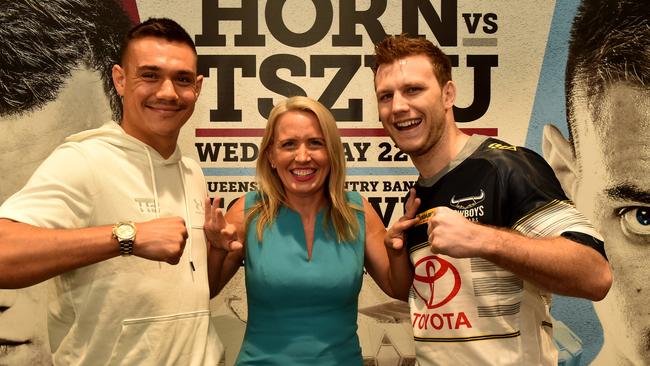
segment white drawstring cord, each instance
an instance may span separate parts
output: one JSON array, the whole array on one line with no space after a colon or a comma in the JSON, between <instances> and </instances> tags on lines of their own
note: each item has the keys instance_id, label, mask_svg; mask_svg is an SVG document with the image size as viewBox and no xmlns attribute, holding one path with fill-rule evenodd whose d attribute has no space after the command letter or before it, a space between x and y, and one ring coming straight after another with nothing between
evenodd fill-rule
<instances>
[{"instance_id":1,"label":"white drawstring cord","mask_svg":"<svg viewBox=\"0 0 650 366\"><path fill-rule=\"evenodd\" d=\"M154 168L153 163L149 150L146 146L143 146L144 151L145 150L149 165L152 182L153 193L154 197L154 203L155 217L156 219L160 218L160 213L158 197L157 191L157 187ZM160 261L158 261L158 265L159 269L162 269L162 265Z\"/></svg>"},{"instance_id":2,"label":"white drawstring cord","mask_svg":"<svg viewBox=\"0 0 650 366\"><path fill-rule=\"evenodd\" d=\"M188 237L186 242L186 246L189 245L189 263L193 272L196 270L193 262L193 256L191 231L192 229L191 216L189 212L189 203L188 199L185 180L182 163L182 157L178 164L179 173L181 177L181 180L184 197L184 201L186 224L186 228L189 228ZM148 159L153 188L155 212L155 217L160 219L160 211L155 174L153 163L149 150L145 145L144 149ZM160 269L162 263L158 262Z\"/></svg>"},{"instance_id":3,"label":"white drawstring cord","mask_svg":"<svg viewBox=\"0 0 650 366\"><path fill-rule=\"evenodd\" d=\"M189 231L187 240L186 245L187 247L189 244L189 263L191 268L194 273L195 267L193 261L193 257L192 232L193 228L191 220L191 216L189 210L189 203L188 199L185 179L183 170L182 157L178 164L179 172L181 176L182 187L184 195L185 206L186 226Z\"/></svg>"}]
</instances>

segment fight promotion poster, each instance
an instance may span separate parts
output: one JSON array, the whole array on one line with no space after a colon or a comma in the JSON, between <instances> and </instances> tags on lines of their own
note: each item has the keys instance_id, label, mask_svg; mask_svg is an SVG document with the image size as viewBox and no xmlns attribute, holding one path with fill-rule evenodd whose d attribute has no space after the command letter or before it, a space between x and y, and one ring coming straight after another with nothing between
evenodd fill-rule
<instances>
[{"instance_id":1,"label":"fight promotion poster","mask_svg":"<svg viewBox=\"0 0 650 366\"><path fill-rule=\"evenodd\" d=\"M306 95L318 100L333 112L342 136L347 164L347 189L365 195L387 226L402 216L404 196L418 176L408 157L393 144L379 123L373 85L373 44L388 35L406 33L430 39L451 57L458 94L454 112L458 125L467 133L494 136L516 145L526 146L543 155L544 125L556 125L559 135L568 137L565 112L564 77L570 31L579 1L387 0L276 0L262 1L242 0L134 1L50 0L47 6L25 0L5 4L0 10L4 29L0 33L0 56L1 85L0 142L2 173L0 202L20 188L39 163L69 134L100 125L115 113L111 92L105 89L107 67L100 64L96 51L62 46L65 40L100 44L94 50L111 47L127 27L150 17L171 17L185 27L196 42L199 72L205 76L199 101L178 142L184 154L201 163L209 195L222 198L225 209L244 193L256 190L255 165L267 116L275 103L291 95ZM648 307L640 300L611 299L612 293L600 304L554 295L554 331L562 365L604 364L618 353L634 354L631 360L650 360L650 350L635 345L650 342L648 312L629 307ZM407 304L385 296L367 275L359 299L358 332L366 365L414 365L413 327L426 326L452 329L467 325L461 312L440 314L424 321L410 318ZM0 291L0 365L47 364L47 342L43 284L26 289ZM212 317L225 347L224 365L234 364L248 318L243 269L211 303ZM44 95L11 87L12 80L44 77L48 70L34 70L13 58L45 53L40 49L33 49L29 40L43 38L37 43L59 49L50 58L78 57L79 61L58 64L60 77L45 85L33 84L33 89L48 88ZM647 243L647 213L637 199L634 211L638 220L635 248ZM615 294L646 298L648 289L644 284ZM20 359L13 352L19 342L29 357ZM616 263L617 255L608 256L615 270L630 263ZM643 272L645 263L632 265ZM75 29L65 33L75 25L93 30ZM615 281L625 282L627 278L615 276ZM634 278L648 276L634 272Z\"/></svg>"}]
</instances>

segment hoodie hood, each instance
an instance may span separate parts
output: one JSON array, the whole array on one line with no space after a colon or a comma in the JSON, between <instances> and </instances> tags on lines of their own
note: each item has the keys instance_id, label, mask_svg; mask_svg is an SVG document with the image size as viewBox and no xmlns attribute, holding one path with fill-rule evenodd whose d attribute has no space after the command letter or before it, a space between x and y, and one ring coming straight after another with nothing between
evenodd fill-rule
<instances>
[{"instance_id":1,"label":"hoodie hood","mask_svg":"<svg viewBox=\"0 0 650 366\"><path fill-rule=\"evenodd\" d=\"M109 121L98 128L82 131L66 138L65 142L81 142L90 139L97 139L122 148L127 151L131 151L137 154L143 154L147 153L150 155L152 162L156 165L178 164L182 157L180 149L177 145L172 155L167 159L163 158L154 148L126 133L119 124L113 121Z\"/></svg>"}]
</instances>

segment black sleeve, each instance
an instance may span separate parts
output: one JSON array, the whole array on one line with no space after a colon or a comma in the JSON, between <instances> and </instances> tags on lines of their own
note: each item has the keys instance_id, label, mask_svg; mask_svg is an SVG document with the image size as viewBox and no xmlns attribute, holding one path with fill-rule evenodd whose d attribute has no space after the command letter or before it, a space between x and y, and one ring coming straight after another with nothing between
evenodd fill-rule
<instances>
[{"instance_id":1,"label":"black sleeve","mask_svg":"<svg viewBox=\"0 0 650 366\"><path fill-rule=\"evenodd\" d=\"M578 232L566 231L561 234L561 236L576 242L590 247L594 249L600 253L606 260L607 258L606 253L604 247L604 242L590 235Z\"/></svg>"},{"instance_id":2,"label":"black sleeve","mask_svg":"<svg viewBox=\"0 0 650 366\"><path fill-rule=\"evenodd\" d=\"M569 201L564 192L552 169L543 158L534 152L518 146L516 151L500 151L495 153L496 157L493 161L498 165L503 192L505 192L503 204L509 216L506 221L510 226L535 211L555 201Z\"/></svg>"}]
</instances>

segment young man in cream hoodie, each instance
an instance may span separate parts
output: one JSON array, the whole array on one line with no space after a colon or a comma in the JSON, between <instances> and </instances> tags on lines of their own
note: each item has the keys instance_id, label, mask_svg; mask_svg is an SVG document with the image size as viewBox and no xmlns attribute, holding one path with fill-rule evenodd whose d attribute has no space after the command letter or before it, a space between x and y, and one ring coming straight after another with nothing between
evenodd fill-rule
<instances>
[{"instance_id":1,"label":"young man in cream hoodie","mask_svg":"<svg viewBox=\"0 0 650 366\"><path fill-rule=\"evenodd\" d=\"M197 56L192 39L177 23L168 19L150 19L129 31L122 47L121 63L113 67L113 82L123 101L122 123L110 122L99 128L71 136L44 161L23 189L8 199L0 208L0 289L25 287L52 278L48 314L49 335L55 364L210 365L220 362L221 345L209 319L209 292L207 262L218 263L224 256L207 245L203 231L204 210L207 194L201 168L194 162L182 156L176 142L181 128L191 115L201 88L202 78L196 71Z\"/></svg>"},{"instance_id":2,"label":"young man in cream hoodie","mask_svg":"<svg viewBox=\"0 0 650 366\"><path fill-rule=\"evenodd\" d=\"M35 170L67 136L83 130L99 127L113 115L121 114L121 101L112 85L111 68L120 55L120 40L133 25L128 15L118 2L87 0L22 0L3 3L0 13L0 54L6 56L0 58L0 139L0 204L24 185ZM19 289L0 289L0 365L19 366L51 366L51 354L48 338L46 308L46 283Z\"/></svg>"}]
</instances>

